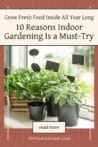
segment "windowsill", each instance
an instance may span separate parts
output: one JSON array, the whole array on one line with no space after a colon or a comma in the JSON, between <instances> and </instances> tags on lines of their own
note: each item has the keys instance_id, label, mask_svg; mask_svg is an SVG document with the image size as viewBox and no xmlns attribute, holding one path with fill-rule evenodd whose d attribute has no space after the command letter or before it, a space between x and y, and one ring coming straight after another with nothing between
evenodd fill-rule
<instances>
[{"instance_id":1,"label":"windowsill","mask_svg":"<svg viewBox=\"0 0 98 147\"><path fill-rule=\"evenodd\" d=\"M32 128L32 120L29 119L29 113L27 112L11 112L10 110L9 115L9 117L7 113L8 113L5 107L5 116L4 121L5 127L14 128ZM70 128L85 128L83 129L89 128L87 129L92 128L93 130L94 126L94 122L92 121L80 118L79 117L78 125ZM46 117L45 120L42 121L57 121L57 117Z\"/></svg>"}]
</instances>

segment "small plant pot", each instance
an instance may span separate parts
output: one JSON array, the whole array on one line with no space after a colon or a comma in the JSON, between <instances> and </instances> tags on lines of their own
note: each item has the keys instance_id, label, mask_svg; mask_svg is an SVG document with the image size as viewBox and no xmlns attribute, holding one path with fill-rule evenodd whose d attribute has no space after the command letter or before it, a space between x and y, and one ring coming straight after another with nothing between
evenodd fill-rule
<instances>
[{"instance_id":1,"label":"small plant pot","mask_svg":"<svg viewBox=\"0 0 98 147\"><path fill-rule=\"evenodd\" d=\"M39 121L44 119L45 117L45 107L43 102L30 102L29 104L28 102L29 109L30 119L35 121Z\"/></svg>"},{"instance_id":2,"label":"small plant pot","mask_svg":"<svg viewBox=\"0 0 98 147\"><path fill-rule=\"evenodd\" d=\"M65 121L66 122L66 126L71 126L69 127L73 126L76 126L78 122L79 114L79 106L77 105L73 106L69 106L65 104L66 105L60 106L59 107L58 120L59 121Z\"/></svg>"},{"instance_id":3,"label":"small plant pot","mask_svg":"<svg viewBox=\"0 0 98 147\"><path fill-rule=\"evenodd\" d=\"M47 103L47 116L58 116L58 104L55 104L53 101L54 98L52 97L50 97L48 102Z\"/></svg>"}]
</instances>

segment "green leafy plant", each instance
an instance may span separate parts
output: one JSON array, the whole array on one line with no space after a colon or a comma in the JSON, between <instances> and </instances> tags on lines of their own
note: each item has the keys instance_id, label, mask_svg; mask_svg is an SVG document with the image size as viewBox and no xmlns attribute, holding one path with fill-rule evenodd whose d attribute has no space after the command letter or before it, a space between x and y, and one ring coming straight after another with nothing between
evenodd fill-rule
<instances>
[{"instance_id":1,"label":"green leafy plant","mask_svg":"<svg viewBox=\"0 0 98 147\"><path fill-rule=\"evenodd\" d=\"M79 105L81 104L83 99L86 98L86 94L85 85L83 82L78 81L71 83L68 79L66 82L60 85L54 86L53 86L47 90L47 94L53 96L54 98L54 103L57 104L57 103L61 106L65 104L66 104L70 106L75 106L73 105L79 104Z\"/></svg>"},{"instance_id":2,"label":"green leafy plant","mask_svg":"<svg viewBox=\"0 0 98 147\"><path fill-rule=\"evenodd\" d=\"M32 74L30 78L30 81L29 81L25 83L18 83L18 87L19 85L21 90L22 88L22 93L23 97L28 98L30 98L34 100L38 100L43 101L45 102L47 98L47 89L51 87L52 85L56 85L60 84L60 81L57 74L53 72L49 72L45 70L40 70L42 71L37 73L33 72L32 73Z\"/></svg>"},{"instance_id":3,"label":"green leafy plant","mask_svg":"<svg viewBox=\"0 0 98 147\"><path fill-rule=\"evenodd\" d=\"M20 85L22 85L22 83L29 81L31 72L29 69L18 69L16 70L11 70L11 71L10 75L6 76L5 75L4 81L4 85L5 91L6 91L8 95L12 96L13 92L17 91L16 92L17 99L18 98L22 96L22 88L21 90Z\"/></svg>"},{"instance_id":4,"label":"green leafy plant","mask_svg":"<svg viewBox=\"0 0 98 147\"><path fill-rule=\"evenodd\" d=\"M18 69L14 71L13 69L10 74L11 75L5 76L4 84L5 88L5 92L6 90L11 97L14 91L15 93L16 91L16 95L18 99L21 97L25 98L26 99L31 99L35 100L46 101L47 97L47 89L54 85L59 85L61 82L61 78L59 73L51 72L53 71L48 71L43 69L39 72L33 72L32 70L28 69Z\"/></svg>"}]
</instances>

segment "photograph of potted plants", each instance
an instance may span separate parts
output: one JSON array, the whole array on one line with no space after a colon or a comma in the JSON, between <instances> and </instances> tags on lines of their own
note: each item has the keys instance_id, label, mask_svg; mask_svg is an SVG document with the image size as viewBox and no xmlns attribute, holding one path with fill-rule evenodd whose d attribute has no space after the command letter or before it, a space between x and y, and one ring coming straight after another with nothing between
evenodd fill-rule
<instances>
[{"instance_id":1,"label":"photograph of potted plants","mask_svg":"<svg viewBox=\"0 0 98 147\"><path fill-rule=\"evenodd\" d=\"M87 127L94 128L94 46L5 46L4 53L4 85L5 95L4 100L5 104L4 109L5 107L5 127L18 128L31 128L32 121L62 121L66 123L66 127L85 128L89 128Z\"/></svg>"}]
</instances>

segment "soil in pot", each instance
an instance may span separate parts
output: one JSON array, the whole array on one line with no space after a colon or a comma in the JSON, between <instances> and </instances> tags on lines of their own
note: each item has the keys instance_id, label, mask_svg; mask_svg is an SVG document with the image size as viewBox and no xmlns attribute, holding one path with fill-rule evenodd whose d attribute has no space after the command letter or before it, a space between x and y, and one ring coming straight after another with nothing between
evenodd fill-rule
<instances>
[{"instance_id":1,"label":"soil in pot","mask_svg":"<svg viewBox=\"0 0 98 147\"><path fill-rule=\"evenodd\" d=\"M45 117L45 107L43 102L30 102L29 104L28 102L29 109L30 119L35 121L39 121L44 119Z\"/></svg>"},{"instance_id":2,"label":"soil in pot","mask_svg":"<svg viewBox=\"0 0 98 147\"><path fill-rule=\"evenodd\" d=\"M49 97L49 99L47 103L47 116L58 116L58 104L56 104L52 101L55 101L53 100L54 98L53 97Z\"/></svg>"},{"instance_id":3,"label":"soil in pot","mask_svg":"<svg viewBox=\"0 0 98 147\"><path fill-rule=\"evenodd\" d=\"M58 120L59 121L65 121L66 122L66 126L71 126L69 127L73 126L76 126L78 122L79 114L79 106L77 105L73 106L69 106L65 104L66 105L60 106L59 107Z\"/></svg>"}]
</instances>

